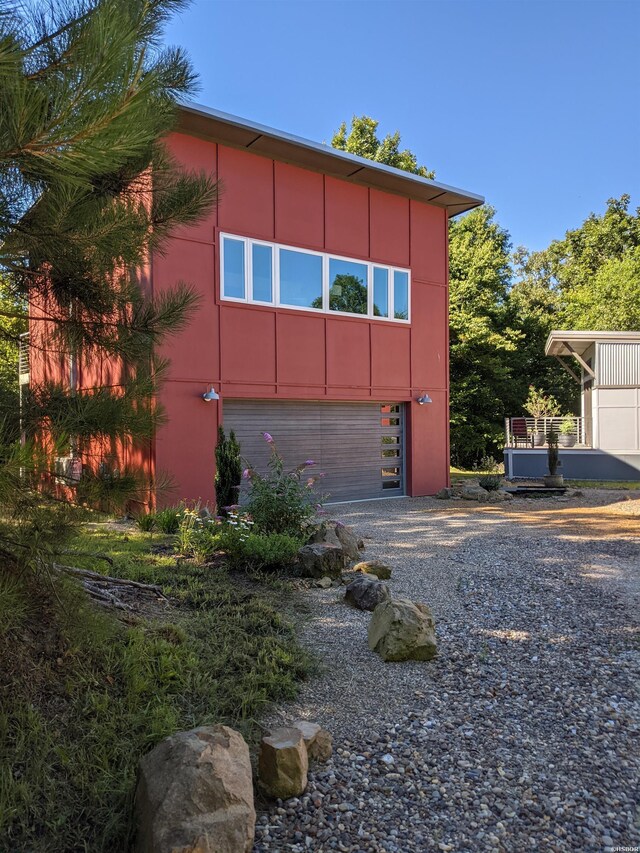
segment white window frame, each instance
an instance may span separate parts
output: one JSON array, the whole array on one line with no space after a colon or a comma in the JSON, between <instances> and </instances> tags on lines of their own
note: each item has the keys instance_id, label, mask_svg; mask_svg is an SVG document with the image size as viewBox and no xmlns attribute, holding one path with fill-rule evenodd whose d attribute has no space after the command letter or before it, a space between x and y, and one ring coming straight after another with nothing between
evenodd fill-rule
<instances>
[{"instance_id":1,"label":"white window frame","mask_svg":"<svg viewBox=\"0 0 640 853\"><path fill-rule=\"evenodd\" d=\"M220 231L219 237L220 271L220 300L239 303L276 307L283 310L301 311L357 319L404 324L411 324L411 270L407 268L325 252L317 251L290 245L246 237ZM295 306L281 303L280 294L280 250L286 250L315 256L322 258L322 308ZM360 314L330 310L329 264L330 259L358 264L367 267L367 314ZM225 239L231 239L244 243L244 268L245 274L244 289L245 297L233 297L224 295L224 251ZM253 251L251 247L255 244L271 248L272 276L272 300L269 302L253 299ZM374 303L373 282L374 268L384 269L387 273L388 301L389 317L378 316L373 313ZM394 275L396 271L406 273L408 278L408 318L395 318L395 279Z\"/></svg>"}]
</instances>

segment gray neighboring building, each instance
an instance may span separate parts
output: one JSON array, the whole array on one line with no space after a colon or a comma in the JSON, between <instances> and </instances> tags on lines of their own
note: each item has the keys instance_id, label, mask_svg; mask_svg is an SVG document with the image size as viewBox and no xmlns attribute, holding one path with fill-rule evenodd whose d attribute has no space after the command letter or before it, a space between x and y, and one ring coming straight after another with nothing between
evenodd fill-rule
<instances>
[{"instance_id":1,"label":"gray neighboring building","mask_svg":"<svg viewBox=\"0 0 640 853\"><path fill-rule=\"evenodd\" d=\"M571 479L640 480L640 332L552 331L546 341L545 354L557 358L581 387L581 415L574 419L575 447L560 449L560 473ZM526 420L529 431L532 435L536 425L531 418L509 418L506 424L505 473L508 478L539 478L547 472L546 447L533 447L533 440L522 440L522 421ZM545 432L552 423L556 431L562 418L546 418L542 426Z\"/></svg>"}]
</instances>

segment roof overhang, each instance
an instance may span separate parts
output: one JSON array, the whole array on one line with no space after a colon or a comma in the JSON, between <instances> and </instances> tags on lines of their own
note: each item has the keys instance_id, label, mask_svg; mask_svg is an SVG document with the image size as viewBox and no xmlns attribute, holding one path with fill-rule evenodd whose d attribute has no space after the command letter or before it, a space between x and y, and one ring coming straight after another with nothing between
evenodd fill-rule
<instances>
[{"instance_id":1,"label":"roof overhang","mask_svg":"<svg viewBox=\"0 0 640 853\"><path fill-rule=\"evenodd\" d=\"M602 331L570 331L552 330L548 336L545 347L545 354L551 356L573 356L577 353L582 356L591 345L597 342L640 343L640 332Z\"/></svg>"},{"instance_id":2,"label":"roof overhang","mask_svg":"<svg viewBox=\"0 0 640 853\"><path fill-rule=\"evenodd\" d=\"M485 203L483 197L382 164L268 127L194 103L180 105L178 130L200 137L323 173L445 208L449 218Z\"/></svg>"}]
</instances>

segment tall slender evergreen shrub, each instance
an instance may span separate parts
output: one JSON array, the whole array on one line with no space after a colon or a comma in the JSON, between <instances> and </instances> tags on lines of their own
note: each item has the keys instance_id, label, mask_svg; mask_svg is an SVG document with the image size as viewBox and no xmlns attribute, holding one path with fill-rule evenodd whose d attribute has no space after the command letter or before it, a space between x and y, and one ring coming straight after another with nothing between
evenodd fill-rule
<instances>
[{"instance_id":1,"label":"tall slender evergreen shrub","mask_svg":"<svg viewBox=\"0 0 640 853\"><path fill-rule=\"evenodd\" d=\"M216 462L216 468L215 483L217 508L219 513L224 513L226 507L236 504L238 501L240 484L242 475L242 465L240 451L240 445L232 429L227 437L222 426L218 427L218 441L215 452Z\"/></svg>"}]
</instances>

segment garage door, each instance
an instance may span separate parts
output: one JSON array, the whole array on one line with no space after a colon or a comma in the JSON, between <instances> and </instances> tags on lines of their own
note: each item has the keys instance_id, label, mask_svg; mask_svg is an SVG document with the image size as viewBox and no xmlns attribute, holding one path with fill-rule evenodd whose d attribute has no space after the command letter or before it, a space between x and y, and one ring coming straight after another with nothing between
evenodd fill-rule
<instances>
[{"instance_id":1,"label":"garage door","mask_svg":"<svg viewBox=\"0 0 640 853\"><path fill-rule=\"evenodd\" d=\"M262 437L263 432L271 433L288 467L293 468L306 459L313 459L318 463L315 470L325 472L321 486L331 502L396 496L404 494L404 438L403 405L398 403L335 403L238 400L224 400L223 412L225 430L233 429L239 439L243 458L259 471L265 471L269 456L269 446Z\"/></svg>"}]
</instances>

